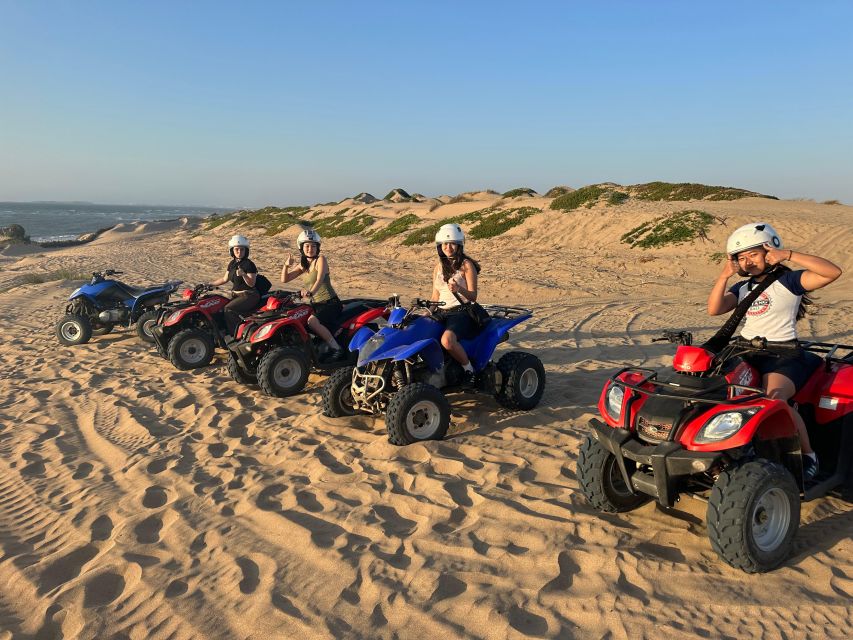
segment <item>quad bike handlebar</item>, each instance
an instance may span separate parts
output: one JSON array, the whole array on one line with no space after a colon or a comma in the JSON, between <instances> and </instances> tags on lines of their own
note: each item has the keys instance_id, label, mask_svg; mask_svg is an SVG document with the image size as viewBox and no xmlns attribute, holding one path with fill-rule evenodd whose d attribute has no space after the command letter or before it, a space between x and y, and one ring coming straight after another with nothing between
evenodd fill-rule
<instances>
[{"instance_id":1,"label":"quad bike handlebar","mask_svg":"<svg viewBox=\"0 0 853 640\"><path fill-rule=\"evenodd\" d=\"M729 343L731 347L748 351L759 351L768 353L773 355L786 356L793 355L801 351L802 347L798 341L794 340L787 342L768 342L766 338L760 337L755 337L751 339L746 339L742 337L735 337Z\"/></svg>"}]
</instances>

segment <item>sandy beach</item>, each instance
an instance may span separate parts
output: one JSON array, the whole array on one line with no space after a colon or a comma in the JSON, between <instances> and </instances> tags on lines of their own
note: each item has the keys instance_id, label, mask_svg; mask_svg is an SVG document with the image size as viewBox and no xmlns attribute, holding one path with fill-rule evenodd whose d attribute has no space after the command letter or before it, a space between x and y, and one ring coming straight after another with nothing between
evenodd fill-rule
<instances>
[{"instance_id":1,"label":"sandy beach","mask_svg":"<svg viewBox=\"0 0 853 640\"><path fill-rule=\"evenodd\" d=\"M716 258L732 229L754 220L769 220L792 248L827 257L846 271L840 280L817 293L815 311L799 324L800 336L852 344L853 206L752 198L729 201L603 203L566 212L549 210L550 197L506 199L483 191L464 200L361 204L350 200L316 209L316 217L346 208L371 214L378 229L411 212L424 224L492 206L542 209L505 233L465 244L467 252L481 262L480 301L526 306L535 312L498 350L525 349L542 358L548 383L541 404L529 413L508 411L486 396L452 396L452 426L446 440L396 448L387 442L383 420L365 416L337 421L320 415L322 377L313 375L304 394L279 400L230 380L221 351L206 369L178 371L125 329L72 348L60 346L52 330L79 279L20 284L25 275L121 268L124 281L138 285L178 278L192 284L219 278L227 261L227 239L238 230L252 239L252 259L276 286L286 252L295 251L296 225L268 237L262 229L224 224L208 230L202 222L119 225L88 244L56 250L13 249L0 253L0 306L5 328L0 340L0 639L369 638L847 638L853 625L853 503L835 495L804 504L793 556L771 574L749 575L726 566L711 549L705 528L705 504L685 497L670 513L650 503L627 514L601 515L584 502L576 476L577 453L606 377L625 365L660 367L670 364L674 346L650 341L666 329L685 329L707 338L723 321L706 315L706 298L720 267ZM376 243L354 234L323 242L336 290L344 297L429 296L433 245L403 246L399 235ZM665 213L698 208L718 217L706 239L652 249L631 248L620 240L628 230Z\"/></svg>"}]
</instances>

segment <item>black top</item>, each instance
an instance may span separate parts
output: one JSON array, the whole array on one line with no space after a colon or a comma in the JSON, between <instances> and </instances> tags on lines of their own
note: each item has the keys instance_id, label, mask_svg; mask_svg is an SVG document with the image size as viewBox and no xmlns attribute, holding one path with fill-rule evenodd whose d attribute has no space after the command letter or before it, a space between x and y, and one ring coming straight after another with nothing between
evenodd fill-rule
<instances>
[{"instance_id":1,"label":"black top","mask_svg":"<svg viewBox=\"0 0 853 640\"><path fill-rule=\"evenodd\" d=\"M257 275L258 271L256 266L250 259L246 258L239 261L232 259L227 267L228 273L228 281L232 283L234 293L256 289L256 287L251 287L246 284L242 276L238 276L236 273L238 266L246 273L253 273Z\"/></svg>"}]
</instances>

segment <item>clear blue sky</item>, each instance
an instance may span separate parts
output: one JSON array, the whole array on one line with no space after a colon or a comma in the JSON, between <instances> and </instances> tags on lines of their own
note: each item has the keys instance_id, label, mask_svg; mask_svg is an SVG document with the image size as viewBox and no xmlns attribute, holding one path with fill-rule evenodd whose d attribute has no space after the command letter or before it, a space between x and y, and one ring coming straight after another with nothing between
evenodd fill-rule
<instances>
[{"instance_id":1,"label":"clear blue sky","mask_svg":"<svg viewBox=\"0 0 853 640\"><path fill-rule=\"evenodd\" d=\"M578 186L595 182L687 181L739 186L785 197L853 200L853 2L465 2L459 1L301 2L0 1L0 200L69 199L119 203L248 205L312 203L342 198L364 190L380 197L394 186L431 195L483 188Z\"/></svg>"}]
</instances>

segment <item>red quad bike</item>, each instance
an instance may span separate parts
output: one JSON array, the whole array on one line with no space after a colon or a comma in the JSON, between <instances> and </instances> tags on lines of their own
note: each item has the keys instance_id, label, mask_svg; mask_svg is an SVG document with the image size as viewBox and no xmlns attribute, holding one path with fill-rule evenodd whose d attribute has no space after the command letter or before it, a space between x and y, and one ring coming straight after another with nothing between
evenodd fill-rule
<instances>
[{"instance_id":1,"label":"red quad bike","mask_svg":"<svg viewBox=\"0 0 853 640\"><path fill-rule=\"evenodd\" d=\"M351 338L361 327L368 326L376 332L380 318L387 319L394 301L362 298L342 300L343 309L334 326L327 327L348 355L344 359L330 360L331 348L308 329L307 322L313 311L312 304L300 301L297 293L287 294L278 291L276 298L271 298L255 315L248 319L238 328L235 341L229 341L228 371L234 380L243 384L258 384L266 395L284 397L299 393L305 386L311 371L328 374L335 370L353 365L357 354L349 352L348 347Z\"/></svg>"},{"instance_id":2,"label":"red quad bike","mask_svg":"<svg viewBox=\"0 0 853 640\"><path fill-rule=\"evenodd\" d=\"M200 284L192 288L183 290L182 300L163 307L152 333L158 353L165 358L169 359L176 368L186 370L207 366L211 362L216 347L226 348L227 336L224 318L224 309L231 299L219 293L210 293L216 288L207 284ZM262 303L267 300L269 296L263 296Z\"/></svg>"},{"instance_id":3,"label":"red quad bike","mask_svg":"<svg viewBox=\"0 0 853 640\"><path fill-rule=\"evenodd\" d=\"M591 431L580 448L577 469L580 486L589 504L603 512L625 512L655 498L663 507L672 508L682 494L707 502L707 529L712 548L727 564L750 573L771 570L788 558L799 523L801 502L817 498L853 482L853 346L827 343L768 343L762 338L734 338L717 354L691 344L692 336L686 332L665 332L663 339L679 344L670 373L635 367L624 368L612 376L605 385L597 406L603 421L591 419ZM741 356L747 354L790 356L799 348L822 357L822 362L792 401L807 425L811 442L820 460L821 474L804 485L799 437L786 402L769 398L759 387L762 378Z\"/></svg>"}]
</instances>

